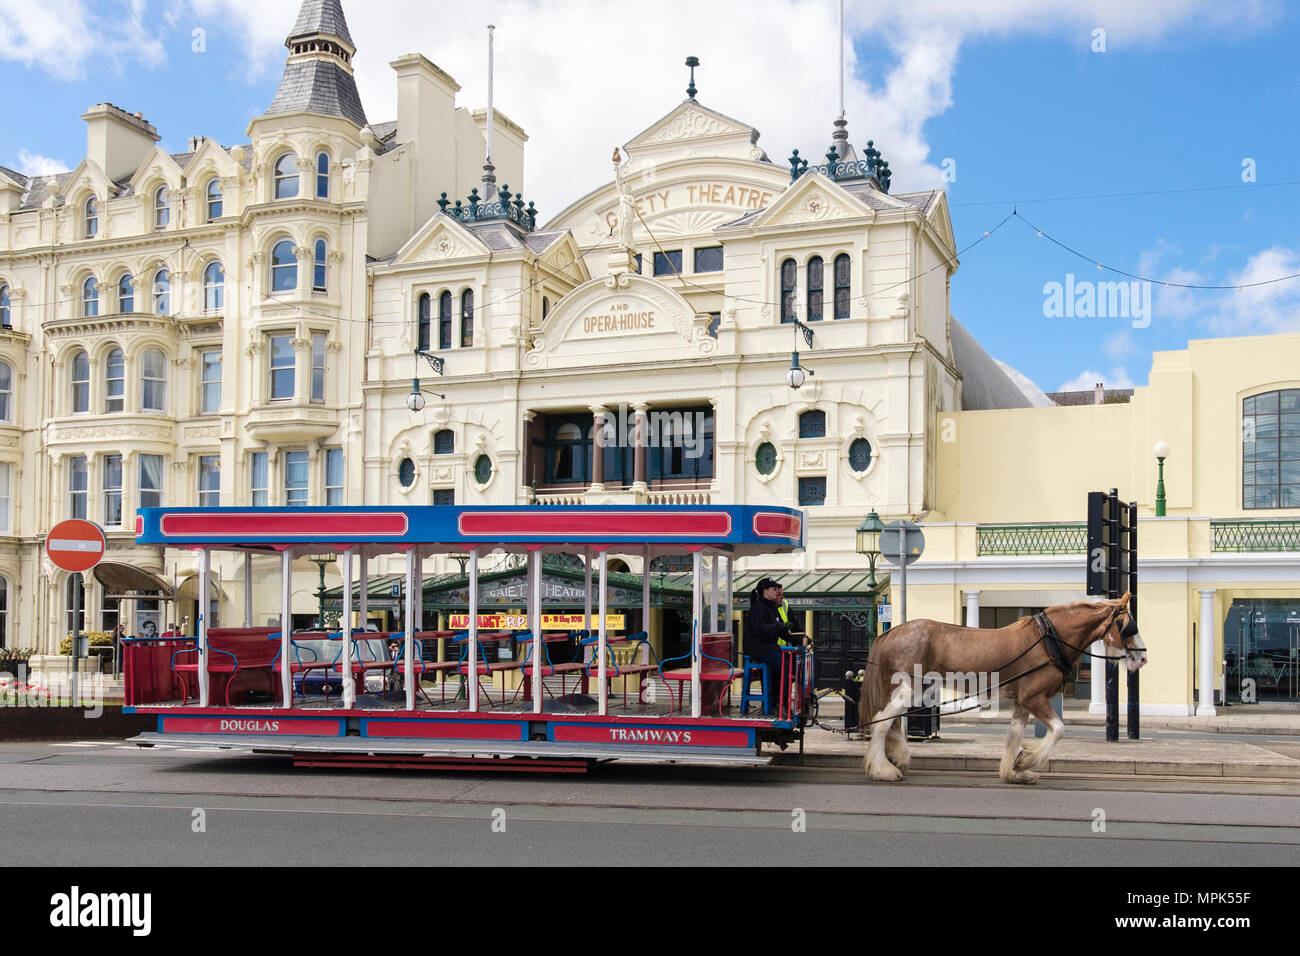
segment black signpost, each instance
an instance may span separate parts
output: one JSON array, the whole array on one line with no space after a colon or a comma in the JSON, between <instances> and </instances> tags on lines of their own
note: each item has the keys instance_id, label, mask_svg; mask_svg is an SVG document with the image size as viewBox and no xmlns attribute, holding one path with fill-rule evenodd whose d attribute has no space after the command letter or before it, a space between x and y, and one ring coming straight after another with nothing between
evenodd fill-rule
<instances>
[{"instance_id":1,"label":"black signpost","mask_svg":"<svg viewBox=\"0 0 1300 956\"><path fill-rule=\"evenodd\" d=\"M1137 502L1121 503L1116 488L1107 492L1089 492L1087 504L1087 555L1086 592L1090 595L1103 595L1110 599L1118 599L1126 590L1130 595L1130 612L1137 623ZM1106 740L1118 741L1118 663L1107 659L1105 667ZM1139 739L1140 698L1138 672L1132 671L1128 678L1127 736L1131 739ZM1093 672L1095 681L1097 669L1094 659Z\"/></svg>"}]
</instances>

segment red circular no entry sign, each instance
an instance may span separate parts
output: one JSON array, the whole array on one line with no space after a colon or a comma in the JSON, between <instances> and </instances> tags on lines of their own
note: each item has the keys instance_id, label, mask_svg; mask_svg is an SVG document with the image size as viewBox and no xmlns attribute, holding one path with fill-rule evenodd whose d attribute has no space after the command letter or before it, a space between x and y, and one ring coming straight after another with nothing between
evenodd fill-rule
<instances>
[{"instance_id":1,"label":"red circular no entry sign","mask_svg":"<svg viewBox=\"0 0 1300 956\"><path fill-rule=\"evenodd\" d=\"M106 540L102 530L94 523L79 519L69 519L56 524L49 532L46 542L46 550L52 562L60 569L71 572L87 571L95 566L103 557L106 547Z\"/></svg>"}]
</instances>

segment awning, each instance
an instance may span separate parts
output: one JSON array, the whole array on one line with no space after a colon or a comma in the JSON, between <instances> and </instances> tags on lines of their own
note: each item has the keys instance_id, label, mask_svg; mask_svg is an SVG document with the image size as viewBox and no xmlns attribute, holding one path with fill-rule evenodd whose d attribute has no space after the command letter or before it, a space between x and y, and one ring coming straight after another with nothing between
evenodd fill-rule
<instances>
[{"instance_id":1,"label":"awning","mask_svg":"<svg viewBox=\"0 0 1300 956\"><path fill-rule=\"evenodd\" d=\"M160 576L132 565L116 562L102 561L93 568L94 577L105 589L108 596L120 596L124 594L139 594L158 599L169 600L173 597L172 585Z\"/></svg>"}]
</instances>

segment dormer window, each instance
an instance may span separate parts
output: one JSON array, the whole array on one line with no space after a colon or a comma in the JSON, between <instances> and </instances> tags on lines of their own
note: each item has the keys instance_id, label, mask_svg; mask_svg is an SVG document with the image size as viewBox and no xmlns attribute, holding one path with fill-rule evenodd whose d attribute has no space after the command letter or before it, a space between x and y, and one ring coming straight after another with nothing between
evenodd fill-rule
<instances>
[{"instance_id":1,"label":"dormer window","mask_svg":"<svg viewBox=\"0 0 1300 956\"><path fill-rule=\"evenodd\" d=\"M167 186L160 186L155 190L153 203L154 209L154 229L164 229L170 222L170 207L166 194Z\"/></svg>"},{"instance_id":2,"label":"dormer window","mask_svg":"<svg viewBox=\"0 0 1300 956\"><path fill-rule=\"evenodd\" d=\"M299 182L297 158L293 153L286 153L277 160L274 166L274 194L276 199L295 198L299 193Z\"/></svg>"},{"instance_id":3,"label":"dormer window","mask_svg":"<svg viewBox=\"0 0 1300 956\"><path fill-rule=\"evenodd\" d=\"M220 218L223 214L223 195L218 178L214 178L209 183L206 190L207 204L207 219L211 221Z\"/></svg>"},{"instance_id":4,"label":"dormer window","mask_svg":"<svg viewBox=\"0 0 1300 956\"><path fill-rule=\"evenodd\" d=\"M85 227L84 238L90 239L95 237L98 232L98 219L97 202L94 196L92 196L86 200L84 211L84 223Z\"/></svg>"}]
</instances>

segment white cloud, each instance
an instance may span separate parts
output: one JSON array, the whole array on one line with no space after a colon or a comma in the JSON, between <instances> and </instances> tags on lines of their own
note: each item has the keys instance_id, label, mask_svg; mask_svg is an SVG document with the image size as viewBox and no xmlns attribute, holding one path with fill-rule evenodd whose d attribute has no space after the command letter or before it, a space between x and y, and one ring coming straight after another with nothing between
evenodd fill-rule
<instances>
[{"instance_id":1,"label":"white cloud","mask_svg":"<svg viewBox=\"0 0 1300 956\"><path fill-rule=\"evenodd\" d=\"M1300 278L1274 282L1268 280L1300 274L1300 250L1274 246L1252 256L1241 271L1229 277L1225 284L1240 285L1239 291L1211 293L1216 297L1207 303L1201 325L1214 335L1243 335L1300 332ZM1268 284L1250 286L1261 281Z\"/></svg>"},{"instance_id":2,"label":"white cloud","mask_svg":"<svg viewBox=\"0 0 1300 956\"><path fill-rule=\"evenodd\" d=\"M1124 367L1120 366L1112 369L1109 375L1092 370L1087 370L1062 384L1056 391L1071 391L1092 390L1099 381L1108 389L1119 388L1131 388L1135 386Z\"/></svg>"},{"instance_id":3,"label":"white cloud","mask_svg":"<svg viewBox=\"0 0 1300 956\"><path fill-rule=\"evenodd\" d=\"M828 147L836 110L835 0L753 0L745 3L660 0L651 16L604 0L539 0L526 4L491 0L468 7L447 1L395 0L362 4L345 0L344 7L358 51L354 66L367 115L373 123L396 118L396 91L388 61L408 52L422 52L463 84L458 104L479 109L486 101L486 23L496 24L495 105L528 131L525 194L542 208L543 219L610 178L609 152L673 108L685 97L687 54L701 57L696 76L700 102L760 129L760 146L780 165L795 147L812 162ZM1094 26L1107 29L1109 51L1155 43L1181 30L1203 34L1256 30L1279 16L1276 2L1258 0L1227 6L1212 0L1055 0L934 0L906 3L847 0L846 19L850 36L883 41L891 53L875 84L861 78L852 43L846 44L846 110L851 140L860 150L872 138L892 167L894 192L940 185L938 157L931 157L924 124L954 105L953 82L962 45L974 39L1032 34L1066 36L1087 51ZM235 31L248 53L248 78L279 72L285 55L283 41L299 6L295 1L268 6L265 0L189 0L177 26L201 25L210 32Z\"/></svg>"},{"instance_id":4,"label":"white cloud","mask_svg":"<svg viewBox=\"0 0 1300 956\"><path fill-rule=\"evenodd\" d=\"M29 0L0 0L0 59L16 60L30 67L38 67L59 81L72 81L84 78L90 62L99 70L106 61L119 71L127 64L157 68L166 65L166 53L156 27L146 24L146 0L127 0L124 11L116 7L102 15L92 12L84 0L49 0L35 4Z\"/></svg>"},{"instance_id":5,"label":"white cloud","mask_svg":"<svg viewBox=\"0 0 1300 956\"><path fill-rule=\"evenodd\" d=\"M16 170L27 176L41 176L50 175L71 171L69 167L60 160L32 153L25 149L19 149Z\"/></svg>"},{"instance_id":6,"label":"white cloud","mask_svg":"<svg viewBox=\"0 0 1300 956\"><path fill-rule=\"evenodd\" d=\"M1130 332L1126 330L1109 335L1103 340L1102 349L1108 357L1115 361L1137 353L1139 349Z\"/></svg>"}]
</instances>

